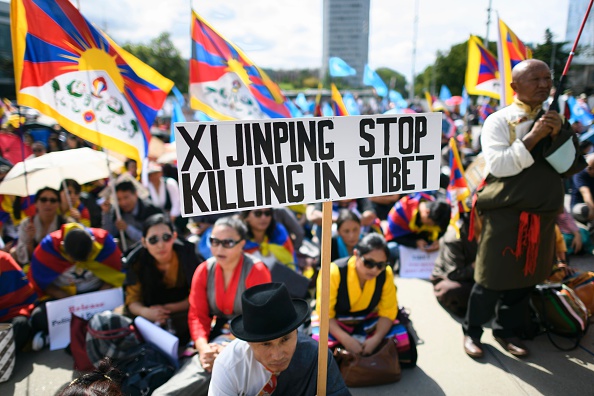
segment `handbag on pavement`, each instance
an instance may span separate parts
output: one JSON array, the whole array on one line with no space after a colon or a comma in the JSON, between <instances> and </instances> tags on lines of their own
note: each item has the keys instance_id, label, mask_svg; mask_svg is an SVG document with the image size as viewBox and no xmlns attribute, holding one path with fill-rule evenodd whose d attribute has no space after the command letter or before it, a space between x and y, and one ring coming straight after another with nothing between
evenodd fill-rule
<instances>
[{"instance_id":1,"label":"handbag on pavement","mask_svg":"<svg viewBox=\"0 0 594 396\"><path fill-rule=\"evenodd\" d=\"M399 361L397 348L393 338L388 339L384 339L373 354L368 356L359 355L355 355L342 348L337 348L334 352L334 356L338 364L345 383L348 387L361 387L378 385L391 383L399 381L401 377L401 369Z\"/></svg>"}]
</instances>

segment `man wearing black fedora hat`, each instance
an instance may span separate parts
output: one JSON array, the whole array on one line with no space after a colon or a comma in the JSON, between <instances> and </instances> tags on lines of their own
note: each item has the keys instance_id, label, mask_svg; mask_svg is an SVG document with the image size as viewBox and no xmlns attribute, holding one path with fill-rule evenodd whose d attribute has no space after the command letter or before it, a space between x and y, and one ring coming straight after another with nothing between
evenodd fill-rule
<instances>
[{"instance_id":1,"label":"man wearing black fedora hat","mask_svg":"<svg viewBox=\"0 0 594 396\"><path fill-rule=\"evenodd\" d=\"M249 288L242 294L242 306L243 314L236 317L230 323L231 332L237 338L224 349L215 361L208 395L315 395L317 390L317 342L303 334L298 334L297 328L310 316L308 303L304 300L291 298L284 283L268 283ZM329 351L328 366L327 395L350 395L336 364Z\"/></svg>"}]
</instances>

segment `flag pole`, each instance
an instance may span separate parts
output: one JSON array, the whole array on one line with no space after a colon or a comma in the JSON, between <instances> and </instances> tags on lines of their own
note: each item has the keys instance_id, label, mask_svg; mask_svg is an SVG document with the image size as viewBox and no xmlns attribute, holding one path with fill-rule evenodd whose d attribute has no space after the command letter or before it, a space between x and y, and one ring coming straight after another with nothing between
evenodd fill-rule
<instances>
[{"instance_id":1,"label":"flag pole","mask_svg":"<svg viewBox=\"0 0 594 396\"><path fill-rule=\"evenodd\" d=\"M21 140L21 156L23 164L23 168L24 174L23 173L25 183L26 199L29 199L30 195L29 186L28 187L27 169L25 159L25 148L24 133L23 124L21 124L21 106L17 103L16 107L18 119L18 127L19 133Z\"/></svg>"},{"instance_id":2,"label":"flag pole","mask_svg":"<svg viewBox=\"0 0 594 396\"><path fill-rule=\"evenodd\" d=\"M580 27L572 48L562 74L559 79L553 100L549 108L558 111L558 101L561 91L563 88L564 81L567 74L572 61L583 30L586 23L593 4L594 0L590 0L588 7L584 16Z\"/></svg>"},{"instance_id":3,"label":"flag pole","mask_svg":"<svg viewBox=\"0 0 594 396\"><path fill-rule=\"evenodd\" d=\"M322 203L322 226L321 249L321 268L319 276L321 276L321 283L320 312L318 312L320 325L319 330L318 367L317 388L317 396L326 396L327 378L328 352L329 312L330 286L331 239L332 217L332 201L327 201Z\"/></svg>"}]
</instances>

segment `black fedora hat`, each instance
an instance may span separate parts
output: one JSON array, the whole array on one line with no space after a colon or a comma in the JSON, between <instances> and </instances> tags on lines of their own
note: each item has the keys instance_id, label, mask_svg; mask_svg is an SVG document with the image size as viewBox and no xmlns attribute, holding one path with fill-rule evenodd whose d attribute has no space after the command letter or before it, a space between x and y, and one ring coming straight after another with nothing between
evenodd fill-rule
<instances>
[{"instance_id":1,"label":"black fedora hat","mask_svg":"<svg viewBox=\"0 0 594 396\"><path fill-rule=\"evenodd\" d=\"M249 288L242 295L242 313L231 320L230 327L232 334L239 339L250 342L264 342L279 338L295 330L309 315L309 304L304 300L291 298L287 288L283 283L266 283Z\"/></svg>"}]
</instances>

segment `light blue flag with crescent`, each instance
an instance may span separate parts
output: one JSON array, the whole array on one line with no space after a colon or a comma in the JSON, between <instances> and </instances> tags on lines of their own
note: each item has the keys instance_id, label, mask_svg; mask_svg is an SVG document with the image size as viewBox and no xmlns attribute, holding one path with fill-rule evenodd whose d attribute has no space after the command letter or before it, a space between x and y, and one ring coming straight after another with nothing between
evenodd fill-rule
<instances>
[{"instance_id":1,"label":"light blue flag with crescent","mask_svg":"<svg viewBox=\"0 0 594 396\"><path fill-rule=\"evenodd\" d=\"M301 110L306 112L309 111L310 104L308 102L303 92L301 92L296 96L295 103Z\"/></svg>"},{"instance_id":2,"label":"light blue flag with crescent","mask_svg":"<svg viewBox=\"0 0 594 396\"><path fill-rule=\"evenodd\" d=\"M361 115L359 105L351 92L346 92L343 96L343 102L347 110L349 115Z\"/></svg>"},{"instance_id":3,"label":"light blue flag with crescent","mask_svg":"<svg viewBox=\"0 0 594 396\"><path fill-rule=\"evenodd\" d=\"M384 97L388 95L388 89L386 85L378 74L374 70L369 67L369 65L365 65L363 80L363 83L368 86L373 86L378 96Z\"/></svg>"},{"instance_id":4,"label":"light blue flag with crescent","mask_svg":"<svg viewBox=\"0 0 594 396\"><path fill-rule=\"evenodd\" d=\"M174 85L171 92L173 93L176 99L180 105L181 106L183 107L185 104L185 100L182 94L176 86Z\"/></svg>"},{"instance_id":5,"label":"light blue flag with crescent","mask_svg":"<svg viewBox=\"0 0 594 396\"><path fill-rule=\"evenodd\" d=\"M338 57L329 57L329 73L331 77L341 77L352 76L356 75L356 70L347 64L345 61Z\"/></svg>"},{"instance_id":6,"label":"light blue flag with crescent","mask_svg":"<svg viewBox=\"0 0 594 396\"><path fill-rule=\"evenodd\" d=\"M199 111L195 111L194 116L194 120L197 121L214 121L214 119L210 117L206 114L204 112L197 110Z\"/></svg>"},{"instance_id":7,"label":"light blue flag with crescent","mask_svg":"<svg viewBox=\"0 0 594 396\"><path fill-rule=\"evenodd\" d=\"M398 108L403 109L408 107L408 104L401 94L397 91L393 90L389 90L389 98L390 102L394 103L394 105Z\"/></svg>"},{"instance_id":8,"label":"light blue flag with crescent","mask_svg":"<svg viewBox=\"0 0 594 396\"><path fill-rule=\"evenodd\" d=\"M449 89L446 85L442 85L440 90L439 99L443 102L444 102L452 97L452 95Z\"/></svg>"},{"instance_id":9,"label":"light blue flag with crescent","mask_svg":"<svg viewBox=\"0 0 594 396\"><path fill-rule=\"evenodd\" d=\"M463 116L465 115L470 104L470 99L465 86L463 86L462 95L463 100L460 106L460 115Z\"/></svg>"},{"instance_id":10,"label":"light blue flag with crescent","mask_svg":"<svg viewBox=\"0 0 594 396\"><path fill-rule=\"evenodd\" d=\"M584 126L588 126L592 124L594 117L588 108L584 101L577 101L574 96L570 96L567 100L567 104L569 107L571 113L571 117L570 122L572 123L578 121Z\"/></svg>"},{"instance_id":11,"label":"light blue flag with crescent","mask_svg":"<svg viewBox=\"0 0 594 396\"><path fill-rule=\"evenodd\" d=\"M326 117L329 117L334 116L334 112L331 105L327 102L325 100L322 105L322 115Z\"/></svg>"},{"instance_id":12,"label":"light blue flag with crescent","mask_svg":"<svg viewBox=\"0 0 594 396\"><path fill-rule=\"evenodd\" d=\"M294 101L288 100L286 102L286 106L288 107L292 117L303 117L303 113L295 103L292 102Z\"/></svg>"},{"instance_id":13,"label":"light blue flag with crescent","mask_svg":"<svg viewBox=\"0 0 594 396\"><path fill-rule=\"evenodd\" d=\"M174 123L177 122L185 122L186 120L182 110L182 108L180 104L177 100L173 100L172 103L173 107L172 108L172 113L170 131L170 143L174 142L175 140L175 132Z\"/></svg>"}]
</instances>

